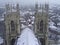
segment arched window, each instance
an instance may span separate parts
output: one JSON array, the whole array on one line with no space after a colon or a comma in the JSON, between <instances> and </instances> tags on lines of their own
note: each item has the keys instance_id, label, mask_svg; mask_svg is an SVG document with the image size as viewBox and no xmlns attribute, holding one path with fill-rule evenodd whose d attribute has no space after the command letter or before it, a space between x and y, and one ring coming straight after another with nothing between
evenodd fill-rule
<instances>
[{"instance_id":1,"label":"arched window","mask_svg":"<svg viewBox=\"0 0 60 45\"><path fill-rule=\"evenodd\" d=\"M39 20L37 24L37 29L39 29Z\"/></svg>"},{"instance_id":2,"label":"arched window","mask_svg":"<svg viewBox=\"0 0 60 45\"><path fill-rule=\"evenodd\" d=\"M14 39L11 40L11 45L14 45L16 40Z\"/></svg>"},{"instance_id":3,"label":"arched window","mask_svg":"<svg viewBox=\"0 0 60 45\"><path fill-rule=\"evenodd\" d=\"M15 26L14 21L11 21L11 30L14 31L15 30Z\"/></svg>"},{"instance_id":4,"label":"arched window","mask_svg":"<svg viewBox=\"0 0 60 45\"><path fill-rule=\"evenodd\" d=\"M41 43L41 45L45 45L45 39L43 38L39 38L39 39Z\"/></svg>"},{"instance_id":5,"label":"arched window","mask_svg":"<svg viewBox=\"0 0 60 45\"><path fill-rule=\"evenodd\" d=\"M40 27L39 25L40 29L40 32L44 33L43 32L43 20L40 21Z\"/></svg>"}]
</instances>

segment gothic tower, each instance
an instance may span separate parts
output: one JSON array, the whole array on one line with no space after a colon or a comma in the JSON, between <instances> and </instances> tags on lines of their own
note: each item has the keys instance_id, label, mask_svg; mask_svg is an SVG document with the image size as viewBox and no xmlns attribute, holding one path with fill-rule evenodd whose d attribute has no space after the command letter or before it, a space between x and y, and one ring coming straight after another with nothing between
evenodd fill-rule
<instances>
[{"instance_id":1,"label":"gothic tower","mask_svg":"<svg viewBox=\"0 0 60 45\"><path fill-rule=\"evenodd\" d=\"M40 40L41 44L42 45L48 45L48 4L42 5L40 8L40 10L38 10L38 4L36 4L37 9L36 7L35 18L35 33L38 39Z\"/></svg>"},{"instance_id":2,"label":"gothic tower","mask_svg":"<svg viewBox=\"0 0 60 45\"><path fill-rule=\"evenodd\" d=\"M17 4L16 9L16 10L13 11L12 8L12 4L11 7L8 3L6 6L6 8L5 21L5 28L6 26L5 35L5 45L14 45L15 43L15 41L20 33L20 20L19 22L20 16L19 8L19 4Z\"/></svg>"}]
</instances>

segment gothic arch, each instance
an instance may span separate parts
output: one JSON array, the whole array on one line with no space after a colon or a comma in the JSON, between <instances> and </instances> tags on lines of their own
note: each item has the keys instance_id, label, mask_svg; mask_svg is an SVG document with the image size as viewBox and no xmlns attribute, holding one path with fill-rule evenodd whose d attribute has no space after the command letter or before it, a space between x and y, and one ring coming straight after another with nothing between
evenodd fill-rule
<instances>
[{"instance_id":1,"label":"gothic arch","mask_svg":"<svg viewBox=\"0 0 60 45\"><path fill-rule=\"evenodd\" d=\"M14 21L11 21L11 30L14 31L15 30L15 26Z\"/></svg>"},{"instance_id":2,"label":"gothic arch","mask_svg":"<svg viewBox=\"0 0 60 45\"><path fill-rule=\"evenodd\" d=\"M14 45L15 43L15 39L14 37L11 41L11 45Z\"/></svg>"},{"instance_id":3,"label":"gothic arch","mask_svg":"<svg viewBox=\"0 0 60 45\"><path fill-rule=\"evenodd\" d=\"M43 32L43 20L41 20L39 24L39 28L40 32Z\"/></svg>"},{"instance_id":4,"label":"gothic arch","mask_svg":"<svg viewBox=\"0 0 60 45\"><path fill-rule=\"evenodd\" d=\"M39 38L39 39L41 43L41 45L45 45L45 39L43 38Z\"/></svg>"}]
</instances>

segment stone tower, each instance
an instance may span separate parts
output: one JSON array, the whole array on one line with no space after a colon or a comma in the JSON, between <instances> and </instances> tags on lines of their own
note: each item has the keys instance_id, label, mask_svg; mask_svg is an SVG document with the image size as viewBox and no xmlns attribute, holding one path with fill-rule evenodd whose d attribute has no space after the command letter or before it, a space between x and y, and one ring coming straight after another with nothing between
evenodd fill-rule
<instances>
[{"instance_id":1,"label":"stone tower","mask_svg":"<svg viewBox=\"0 0 60 45\"><path fill-rule=\"evenodd\" d=\"M8 4L7 3L6 8L5 21L5 28L6 26L5 35L5 45L14 45L17 38L20 33L20 20L19 22L20 17L19 6L19 5L18 3L15 10L12 9L12 4L11 6Z\"/></svg>"},{"instance_id":2,"label":"stone tower","mask_svg":"<svg viewBox=\"0 0 60 45\"><path fill-rule=\"evenodd\" d=\"M48 45L48 7L49 9L48 4L42 5L40 8L40 10L38 10L38 4L36 4L36 8L35 17L35 33L38 39L40 40L41 44L42 45Z\"/></svg>"}]
</instances>

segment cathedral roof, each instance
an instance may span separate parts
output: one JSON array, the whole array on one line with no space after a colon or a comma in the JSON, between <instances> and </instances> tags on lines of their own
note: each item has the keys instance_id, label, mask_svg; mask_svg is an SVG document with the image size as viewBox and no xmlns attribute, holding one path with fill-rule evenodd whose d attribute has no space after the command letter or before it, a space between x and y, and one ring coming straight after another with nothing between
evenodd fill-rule
<instances>
[{"instance_id":1,"label":"cathedral roof","mask_svg":"<svg viewBox=\"0 0 60 45\"><path fill-rule=\"evenodd\" d=\"M34 34L32 30L28 28L25 28L21 33L21 34L18 39L17 41L17 45L39 45L38 41Z\"/></svg>"}]
</instances>

